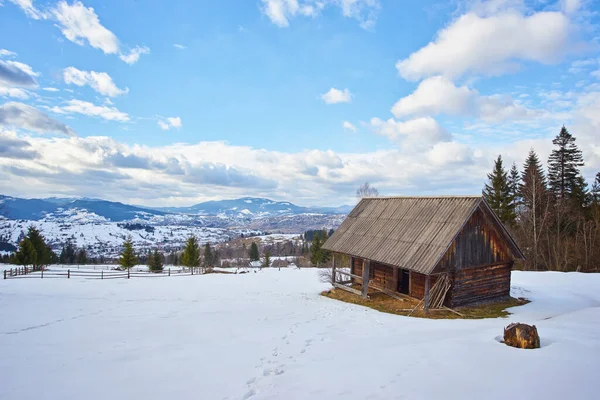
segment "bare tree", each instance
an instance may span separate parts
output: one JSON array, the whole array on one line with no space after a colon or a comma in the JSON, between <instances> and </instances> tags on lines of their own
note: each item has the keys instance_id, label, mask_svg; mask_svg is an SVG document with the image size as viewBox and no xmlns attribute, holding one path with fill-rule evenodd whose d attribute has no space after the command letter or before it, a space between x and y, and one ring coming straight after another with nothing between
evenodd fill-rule
<instances>
[{"instance_id":1,"label":"bare tree","mask_svg":"<svg viewBox=\"0 0 600 400\"><path fill-rule=\"evenodd\" d=\"M371 186L370 186L369 182L366 182L358 188L356 192L356 196L359 200L365 197L375 197L379 196L379 193L377 189Z\"/></svg>"}]
</instances>

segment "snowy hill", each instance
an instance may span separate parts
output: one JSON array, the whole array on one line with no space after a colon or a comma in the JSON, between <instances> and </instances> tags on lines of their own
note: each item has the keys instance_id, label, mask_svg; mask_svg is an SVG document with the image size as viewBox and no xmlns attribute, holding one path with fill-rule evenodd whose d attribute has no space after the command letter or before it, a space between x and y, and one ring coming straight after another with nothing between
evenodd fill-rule
<instances>
[{"instance_id":1,"label":"snowy hill","mask_svg":"<svg viewBox=\"0 0 600 400\"><path fill-rule=\"evenodd\" d=\"M277 202L266 199L248 197L239 199L207 202L184 208L173 208L153 209L96 199L51 198L45 199L26 199L4 196L0 196L0 244L8 248L17 244L29 227L33 225L40 229L56 252L69 240L79 247L85 247L90 255L114 256L119 251L123 241L127 236L131 236L137 250L147 250L158 247L164 251L181 248L189 235L195 235L202 242L220 242L243 235L267 232L300 233L309 229L336 228L343 220L344 214L334 213L329 210L300 207L288 202Z\"/></svg>"},{"instance_id":2,"label":"snowy hill","mask_svg":"<svg viewBox=\"0 0 600 400\"><path fill-rule=\"evenodd\" d=\"M10 219L40 220L50 214L66 212L76 209L84 210L97 215L111 221L122 221L132 219L142 215L164 215L164 212L142 208L121 203L94 199L51 198L47 199L25 199L0 195L0 215Z\"/></svg>"},{"instance_id":3,"label":"snowy hill","mask_svg":"<svg viewBox=\"0 0 600 400\"><path fill-rule=\"evenodd\" d=\"M240 214L245 215L263 216L270 215L297 214L318 213L328 214L347 213L351 210L352 206L343 206L335 208L320 207L301 207L289 202L274 201L266 198L259 198L246 197L237 199L209 201L194 205L190 207L175 207L157 208L157 210L169 212L194 214L235 216Z\"/></svg>"},{"instance_id":4,"label":"snowy hill","mask_svg":"<svg viewBox=\"0 0 600 400\"><path fill-rule=\"evenodd\" d=\"M398 399L598 399L597 373L600 369L600 274L513 271L511 284L513 296L525 296L533 302L508 310L514 314L506 318L474 320L440 320L403 317L329 299L318 294L331 286L320 282L317 269L280 269L243 274L216 274L192 276L105 280L78 278L0 280L2 335L1 369L4 377L0 397L8 399L145 399L296 399L327 400ZM515 349L498 342L505 326L514 321L535 324L541 337L541 349L532 350ZM367 384L351 384L354 376L361 377Z\"/></svg>"}]
</instances>

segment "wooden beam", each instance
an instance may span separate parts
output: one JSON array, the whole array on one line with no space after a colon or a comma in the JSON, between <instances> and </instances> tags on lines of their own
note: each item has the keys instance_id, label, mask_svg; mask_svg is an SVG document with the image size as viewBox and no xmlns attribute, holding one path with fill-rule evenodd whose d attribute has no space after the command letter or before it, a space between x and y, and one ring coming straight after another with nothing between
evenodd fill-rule
<instances>
[{"instance_id":1,"label":"wooden beam","mask_svg":"<svg viewBox=\"0 0 600 400\"><path fill-rule=\"evenodd\" d=\"M342 285L337 283L333 283L334 288L338 288L349 292L355 294L359 296L363 295L362 294L360 291L347 286Z\"/></svg>"},{"instance_id":2,"label":"wooden beam","mask_svg":"<svg viewBox=\"0 0 600 400\"><path fill-rule=\"evenodd\" d=\"M332 256L333 260L332 273L331 279L332 283L335 283L336 281L336 255L334 252Z\"/></svg>"},{"instance_id":3,"label":"wooden beam","mask_svg":"<svg viewBox=\"0 0 600 400\"><path fill-rule=\"evenodd\" d=\"M425 310L427 314L429 312L430 302L430 275L426 275L425 289L424 304Z\"/></svg>"},{"instance_id":4,"label":"wooden beam","mask_svg":"<svg viewBox=\"0 0 600 400\"><path fill-rule=\"evenodd\" d=\"M361 281L362 283L362 276L360 276L350 273L346 272L342 270L338 270L337 273L343 275L351 277L355 279L357 279Z\"/></svg>"},{"instance_id":5,"label":"wooden beam","mask_svg":"<svg viewBox=\"0 0 600 400\"><path fill-rule=\"evenodd\" d=\"M363 264L362 291L362 297L367 299L368 295L369 280L370 264L370 260L363 260Z\"/></svg>"}]
</instances>

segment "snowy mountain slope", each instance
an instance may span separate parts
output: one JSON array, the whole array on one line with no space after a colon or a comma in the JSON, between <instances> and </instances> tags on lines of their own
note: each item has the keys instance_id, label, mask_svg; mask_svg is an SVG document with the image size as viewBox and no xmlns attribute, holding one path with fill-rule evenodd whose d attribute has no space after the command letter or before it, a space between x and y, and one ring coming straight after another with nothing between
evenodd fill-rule
<instances>
[{"instance_id":1,"label":"snowy mountain slope","mask_svg":"<svg viewBox=\"0 0 600 400\"><path fill-rule=\"evenodd\" d=\"M122 221L132 219L142 215L164 215L165 212L128 205L121 203L95 199L73 199L69 198L61 199L57 198L41 199L27 199L5 196L0 195L0 215L10 219L41 220L47 215L76 209L85 210L95 214L108 220L117 221Z\"/></svg>"},{"instance_id":2,"label":"snowy mountain slope","mask_svg":"<svg viewBox=\"0 0 600 400\"><path fill-rule=\"evenodd\" d=\"M320 282L316 269L265 269L255 273L105 280L61 279L28 279L0 280L2 334L0 365L4 377L0 397L8 399L146 399L265 399L361 400L366 399L471 399L504 400L515 398L550 399L598 399L597 374L600 369L600 274L514 271L511 290L532 300L530 304L510 309L514 314L506 318L475 320L432 320L398 316L322 297L318 294L331 286ZM532 350L514 349L496 341L510 322L535 323L541 337L541 349ZM366 384L352 384L352 377L359 377Z\"/></svg>"},{"instance_id":3,"label":"snowy mountain slope","mask_svg":"<svg viewBox=\"0 0 600 400\"><path fill-rule=\"evenodd\" d=\"M190 207L175 207L157 208L157 210L178 213L215 215L222 214L229 216L241 214L258 216L290 214L320 213L324 214L347 213L351 210L352 206L328 207L302 207L286 201L275 201L264 198L245 197L237 199L209 201L197 204Z\"/></svg>"}]
</instances>

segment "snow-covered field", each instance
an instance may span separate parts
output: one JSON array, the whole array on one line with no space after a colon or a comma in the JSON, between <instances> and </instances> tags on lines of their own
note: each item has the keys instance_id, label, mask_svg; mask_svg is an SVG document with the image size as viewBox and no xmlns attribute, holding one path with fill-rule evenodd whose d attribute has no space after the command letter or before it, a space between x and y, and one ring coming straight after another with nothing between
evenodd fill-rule
<instances>
[{"instance_id":1,"label":"snow-covered field","mask_svg":"<svg viewBox=\"0 0 600 400\"><path fill-rule=\"evenodd\" d=\"M329 286L319 282L316 270L281 269L234 275L215 274L189 277L101 281L78 279L20 279L0 281L0 398L5 399L353 399L495 399L522 398L549 399L597 399L597 375L600 370L600 275L513 272L513 294L530 298L532 303L516 308L511 318L480 320L426 320L391 315L321 297L318 293ZM496 340L505 325L517 321L536 324L542 339L542 349L522 350L507 347Z\"/></svg>"}]
</instances>

